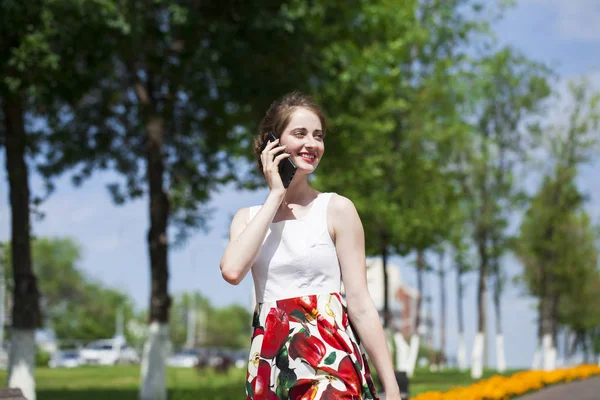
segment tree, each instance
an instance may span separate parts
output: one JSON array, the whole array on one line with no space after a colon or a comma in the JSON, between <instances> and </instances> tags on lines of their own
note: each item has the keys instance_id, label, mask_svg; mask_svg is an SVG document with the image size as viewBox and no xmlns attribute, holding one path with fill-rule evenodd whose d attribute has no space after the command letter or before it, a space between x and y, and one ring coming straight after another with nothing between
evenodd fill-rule
<instances>
[{"instance_id":1,"label":"tree","mask_svg":"<svg viewBox=\"0 0 600 400\"><path fill-rule=\"evenodd\" d=\"M600 302L597 295L600 289L600 271L597 265L600 252L597 245L599 236L597 230L592 226L590 217L584 211L580 211L570 219L567 224L562 226L561 233L564 237L565 251L559 255L562 264L558 276L560 293L555 318L557 324L567 329L575 335L578 346L584 355L585 361L589 362L589 353L596 355L600 352L593 347L600 328Z\"/></svg>"},{"instance_id":2,"label":"tree","mask_svg":"<svg viewBox=\"0 0 600 400\"><path fill-rule=\"evenodd\" d=\"M453 262L456 272L456 288L458 339L457 358L459 370L465 370L467 367L467 353L464 332L464 313L463 308L464 290L465 284L463 279L465 274L476 269L469 260L468 253L469 249L466 236L461 231L455 238L451 241L453 249Z\"/></svg>"},{"instance_id":3,"label":"tree","mask_svg":"<svg viewBox=\"0 0 600 400\"><path fill-rule=\"evenodd\" d=\"M475 99L473 108L474 132L471 151L467 152L460 166L465 176L460 180L465 197L470 200L469 211L469 219L474 242L479 258L479 271L477 300L478 318L477 334L473 351L472 376L478 379L481 375L487 352L486 325L487 318L486 305L487 286L486 282L490 273L491 245L493 239L499 241L506 236L504 222L520 197L514 183L514 169L524 153L525 145L522 125L528 118L537 114L550 92L547 81L548 71L544 66L531 61L511 48L504 48L491 54L485 55L474 68L473 95Z\"/></svg>"},{"instance_id":4,"label":"tree","mask_svg":"<svg viewBox=\"0 0 600 400\"><path fill-rule=\"evenodd\" d=\"M544 341L544 356L546 367L552 369L553 361L547 362L555 345L558 331L558 311L563 291L563 285L570 280L565 278L573 263L585 261L572 256L573 250L569 235L576 231L570 226L578 226L575 222L584 198L577 188L575 180L579 166L588 160L598 143L597 133L600 128L600 94L592 92L584 80L579 83L571 82L569 88L573 101L573 107L569 112L566 126L560 125L536 126L534 132L539 142L548 145L552 156L551 173L545 176L539 191L535 194L522 224L516 251L524 267L522 278L529 292L539 298L539 339Z\"/></svg>"},{"instance_id":5,"label":"tree","mask_svg":"<svg viewBox=\"0 0 600 400\"><path fill-rule=\"evenodd\" d=\"M319 88L319 98L333 117L331 125L337 127L316 181L319 187L341 191L353 200L365 224L368 254L381 255L384 263L384 292L387 288L386 266L389 256L420 249L419 272L423 269L423 252L444 234L438 231L440 220L434 212L443 211L442 201L449 201L450 186L445 184L447 176L442 173L449 154L460 144L461 122L456 113L456 102L461 100L455 72L464 60L462 49L470 35L481 26L457 9L471 2L431 2L403 2L403 7L387 2L370 5L362 17L365 23L356 27L360 34L332 46L325 60L331 86ZM384 325L389 324L388 296L384 293Z\"/></svg>"},{"instance_id":6,"label":"tree","mask_svg":"<svg viewBox=\"0 0 600 400\"><path fill-rule=\"evenodd\" d=\"M321 62L319 48L332 39L326 32L330 23L315 37L308 27L321 7L310 8L309 2L270 3L233 1L224 3L173 1L132 2L120 0L107 0L97 4L111 6L103 10L104 25L98 24L96 35L86 42L86 48L97 49L104 55L103 61L88 65L94 84L83 100L64 110L60 117L52 120L43 174L50 177L75 168L74 181L78 184L98 169L111 169L123 176L123 181L111 184L109 188L116 204L144 196L148 199L150 226L147 236L151 277L151 294L149 309L150 332L144 355L141 398L165 398L165 361L171 300L168 291L168 250L171 242L181 243L194 228L206 228L210 212L206 207L212 193L226 183L244 176L235 156L246 155L251 129L272 100L287 91L307 88L311 77L319 79L313 68Z\"/></svg>"},{"instance_id":7,"label":"tree","mask_svg":"<svg viewBox=\"0 0 600 400\"><path fill-rule=\"evenodd\" d=\"M72 65L68 63L59 68L61 45L68 47L70 42L66 40L56 47L60 29L65 28L73 37L77 37L77 26L62 20L57 23L56 3L35 0L26 4L10 1L1 2L0 9L2 19L0 31L0 146L6 152L6 168L9 184L11 212L11 241L13 250L12 267L14 280L13 305L11 327L11 347L8 370L8 386L21 388L28 399L35 399L34 364L35 351L34 332L42 323L40 314L38 285L32 267L30 240L30 203L35 199L31 196L28 179L30 158L38 152L40 139L33 127L35 116L47 113L46 106L59 97L55 92L63 93L56 84L59 71L68 75Z\"/></svg>"}]
</instances>

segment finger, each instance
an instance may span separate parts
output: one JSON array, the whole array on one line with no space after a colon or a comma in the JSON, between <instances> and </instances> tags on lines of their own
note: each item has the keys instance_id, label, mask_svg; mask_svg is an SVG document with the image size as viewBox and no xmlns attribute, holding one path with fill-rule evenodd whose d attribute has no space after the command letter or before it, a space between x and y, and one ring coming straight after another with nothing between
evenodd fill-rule
<instances>
[{"instance_id":1,"label":"finger","mask_svg":"<svg viewBox=\"0 0 600 400\"><path fill-rule=\"evenodd\" d=\"M279 143L279 139L275 139L277 140L271 141L273 142L269 141L262 152L263 153L265 153L272 149L273 147Z\"/></svg>"},{"instance_id":2,"label":"finger","mask_svg":"<svg viewBox=\"0 0 600 400\"><path fill-rule=\"evenodd\" d=\"M282 153L274 158L273 163L274 166L278 166L282 159L283 160L284 158L288 158L292 155L289 153Z\"/></svg>"},{"instance_id":3,"label":"finger","mask_svg":"<svg viewBox=\"0 0 600 400\"><path fill-rule=\"evenodd\" d=\"M269 154L274 155L280 152L283 152L287 147L287 145L282 145L277 147L276 147L268 151Z\"/></svg>"}]
</instances>

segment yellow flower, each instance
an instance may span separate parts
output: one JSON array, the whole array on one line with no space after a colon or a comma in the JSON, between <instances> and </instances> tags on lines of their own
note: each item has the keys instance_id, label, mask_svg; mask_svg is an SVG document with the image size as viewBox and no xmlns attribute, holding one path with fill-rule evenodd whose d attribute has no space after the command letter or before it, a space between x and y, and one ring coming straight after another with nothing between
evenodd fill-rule
<instances>
[{"instance_id":1,"label":"yellow flower","mask_svg":"<svg viewBox=\"0 0 600 400\"><path fill-rule=\"evenodd\" d=\"M559 369L552 371L525 371L516 373L509 377L499 376L494 376L488 379L479 381L467 387L457 387L445 392L434 392L434 391L423 393L413 398L413 400L507 400L512 397L521 395L528 392L538 390L547 385L551 385L576 380L585 379L594 375L600 375L600 367L596 365L581 365L576 367Z\"/></svg>"}]
</instances>

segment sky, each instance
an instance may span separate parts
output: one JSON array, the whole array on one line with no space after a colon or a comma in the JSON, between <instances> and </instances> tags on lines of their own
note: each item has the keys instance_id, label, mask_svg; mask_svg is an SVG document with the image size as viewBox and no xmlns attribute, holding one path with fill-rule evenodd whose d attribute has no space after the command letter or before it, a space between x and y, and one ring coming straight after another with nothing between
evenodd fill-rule
<instances>
[{"instance_id":1,"label":"sky","mask_svg":"<svg viewBox=\"0 0 600 400\"><path fill-rule=\"evenodd\" d=\"M40 208L45 214L44 219L32 221L33 233L38 236L65 236L76 238L82 248L82 256L77 265L91 277L128 292L139 308L147 308L149 296L149 260L145 240L148 227L148 215L146 198L118 207L112 204L105 185L120 179L112 173L97 173L79 188L72 187L68 175L56 181L56 191ZM600 3L596 0L521 0L517 7L508 11L504 19L494 26L500 42L514 46L532 59L548 63L554 66L560 78L558 85L564 86L567 80L590 76L592 84L600 90ZM219 261L226 244L229 224L233 215L239 208L261 204L266 197L268 191L240 192L228 187L213 196L210 206L215 209L208 234L197 232L184 248L169 253L170 274L169 289L171 293L198 291L209 298L214 305L221 306L236 303L250 307L252 285L250 275L238 286L228 285L220 276ZM503 313L502 323L505 334L506 358L509 367L527 367L531 365L535 346L535 301L522 295L520 289L510 285L502 299ZM600 221L600 163L597 161L582 169L578 182L582 190L591 196L587 207L596 222ZM452 273L448 279L447 349L450 354L455 353L457 339L455 277ZM471 344L476 328L476 276L468 277L464 305L466 313L466 342ZM10 210L8 204L8 184L4 168L0 168L0 242L10 238ZM392 262L399 266L405 283L415 286L416 278L411 258L393 257ZM440 315L436 296L439 282L431 276L426 283L433 291L432 308L435 316ZM521 267L513 258L507 257L505 266L510 276L518 274ZM42 183L38 176L31 175L31 186L34 193L42 193ZM488 303L489 320L488 331L494 332L492 303ZM494 341L490 339L490 361L495 362ZM0 152L0 165L4 165L4 154Z\"/></svg>"}]
</instances>

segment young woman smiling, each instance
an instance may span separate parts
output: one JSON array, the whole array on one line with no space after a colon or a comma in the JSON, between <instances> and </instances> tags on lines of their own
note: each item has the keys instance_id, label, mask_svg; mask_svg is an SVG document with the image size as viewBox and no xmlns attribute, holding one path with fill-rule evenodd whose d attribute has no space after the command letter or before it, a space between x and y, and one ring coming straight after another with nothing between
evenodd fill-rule
<instances>
[{"instance_id":1,"label":"young woman smiling","mask_svg":"<svg viewBox=\"0 0 600 400\"><path fill-rule=\"evenodd\" d=\"M234 217L230 229L230 240L220 263L223 278L235 286L252 270L257 304L252 323L253 331L246 383L247 400L286 400L377 399L364 349L374 364L386 392L386 400L401 400L380 319L367 289L364 232L358 213L350 200L336 193L320 193L311 187L307 178L317 168L325 152L326 120L321 110L308 96L294 92L273 103L260 125L255 145L258 164L271 190L263 205L240 209ZM284 158L291 158L297 169L289 187L285 189L277 168ZM271 132L277 139L261 150L264 139ZM345 300L341 294L342 281L345 289Z\"/></svg>"}]
</instances>

